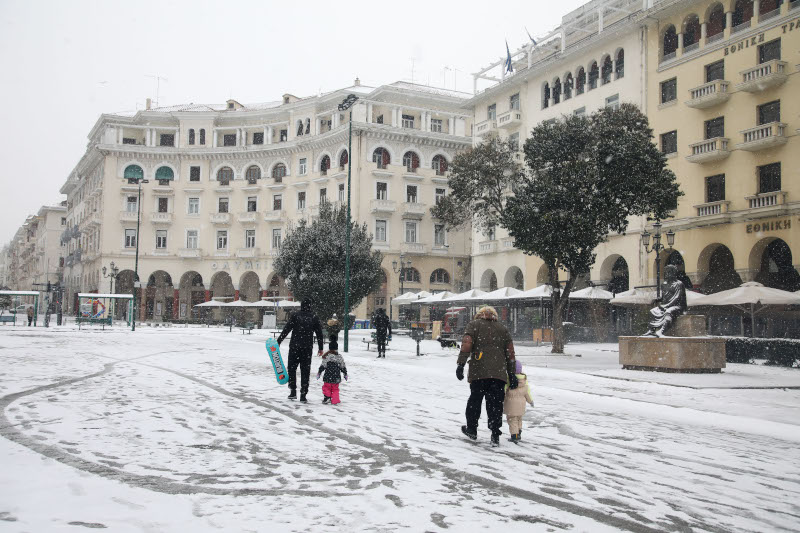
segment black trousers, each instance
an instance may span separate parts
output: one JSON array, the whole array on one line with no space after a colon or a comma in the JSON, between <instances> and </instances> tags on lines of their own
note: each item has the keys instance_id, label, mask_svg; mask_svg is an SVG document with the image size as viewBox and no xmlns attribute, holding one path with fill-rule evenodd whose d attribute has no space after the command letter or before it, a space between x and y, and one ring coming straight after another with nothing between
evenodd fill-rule
<instances>
[{"instance_id":1,"label":"black trousers","mask_svg":"<svg viewBox=\"0 0 800 533\"><path fill-rule=\"evenodd\" d=\"M488 426L493 434L501 434L503 408L505 392L505 382L501 380L489 378L476 380L470 383L470 387L471 393L467 403L466 412L467 427L472 430L477 430L479 420L481 415L482 404L485 397L488 422Z\"/></svg>"},{"instance_id":2,"label":"black trousers","mask_svg":"<svg viewBox=\"0 0 800 533\"><path fill-rule=\"evenodd\" d=\"M301 376L301 386L300 390L301 394L306 394L309 388L310 370L312 359L312 349L305 350L293 349L290 348L287 367L289 379L288 383L290 390L294 391L297 387L296 380L297 367L300 366Z\"/></svg>"},{"instance_id":3,"label":"black trousers","mask_svg":"<svg viewBox=\"0 0 800 533\"><path fill-rule=\"evenodd\" d=\"M380 354L384 354L385 356L386 346L386 336L376 335L376 340L378 353Z\"/></svg>"}]
</instances>

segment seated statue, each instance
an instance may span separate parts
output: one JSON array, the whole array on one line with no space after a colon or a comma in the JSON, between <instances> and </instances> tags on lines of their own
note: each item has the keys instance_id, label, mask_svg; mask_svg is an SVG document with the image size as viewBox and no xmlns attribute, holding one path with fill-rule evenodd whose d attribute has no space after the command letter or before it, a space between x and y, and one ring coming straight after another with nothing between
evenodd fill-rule
<instances>
[{"instance_id":1,"label":"seated statue","mask_svg":"<svg viewBox=\"0 0 800 533\"><path fill-rule=\"evenodd\" d=\"M678 278L677 268L673 265L669 265L665 267L664 280L660 302L656 307L650 310L651 318L649 324L649 328L645 336L652 336L663 337L665 333L670 327L675 319L684 313L687 307L685 289L684 284Z\"/></svg>"}]
</instances>

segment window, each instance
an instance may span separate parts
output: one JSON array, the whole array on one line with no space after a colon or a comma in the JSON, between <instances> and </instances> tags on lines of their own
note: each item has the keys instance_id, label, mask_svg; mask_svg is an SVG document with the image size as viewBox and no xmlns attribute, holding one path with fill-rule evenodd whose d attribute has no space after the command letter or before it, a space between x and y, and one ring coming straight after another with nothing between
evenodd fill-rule
<instances>
[{"instance_id":1,"label":"window","mask_svg":"<svg viewBox=\"0 0 800 533\"><path fill-rule=\"evenodd\" d=\"M663 154L669 154L677 152L677 131L672 131L661 135L661 139L662 151Z\"/></svg>"},{"instance_id":2,"label":"window","mask_svg":"<svg viewBox=\"0 0 800 533\"><path fill-rule=\"evenodd\" d=\"M245 248L254 248L256 241L256 233L254 229L249 229L245 231Z\"/></svg>"},{"instance_id":3,"label":"window","mask_svg":"<svg viewBox=\"0 0 800 533\"><path fill-rule=\"evenodd\" d=\"M281 229L277 228L272 230L272 242L271 244L273 249L279 249L281 245Z\"/></svg>"},{"instance_id":4,"label":"window","mask_svg":"<svg viewBox=\"0 0 800 533\"><path fill-rule=\"evenodd\" d=\"M561 99L561 83L559 78L556 79L553 85L552 92L552 99L554 105L560 103Z\"/></svg>"},{"instance_id":5,"label":"window","mask_svg":"<svg viewBox=\"0 0 800 533\"><path fill-rule=\"evenodd\" d=\"M320 171L321 175L326 175L328 170L330 169L331 163L330 158L328 155L324 155L326 156L323 156L320 162Z\"/></svg>"},{"instance_id":6,"label":"window","mask_svg":"<svg viewBox=\"0 0 800 533\"><path fill-rule=\"evenodd\" d=\"M205 145L205 129L200 129L199 132L199 144L201 145Z\"/></svg>"},{"instance_id":7,"label":"window","mask_svg":"<svg viewBox=\"0 0 800 533\"><path fill-rule=\"evenodd\" d=\"M602 67L601 75L602 79L602 84L604 85L610 83L613 68L612 63L610 56L606 56L603 62Z\"/></svg>"},{"instance_id":8,"label":"window","mask_svg":"<svg viewBox=\"0 0 800 533\"><path fill-rule=\"evenodd\" d=\"M589 90L593 90L593 89L597 88L599 75L599 69L596 61L591 63L589 74L589 80L588 78L589 86Z\"/></svg>"},{"instance_id":9,"label":"window","mask_svg":"<svg viewBox=\"0 0 800 533\"><path fill-rule=\"evenodd\" d=\"M705 122L705 139L711 139L719 137L724 137L724 117L719 117L712 119Z\"/></svg>"},{"instance_id":10,"label":"window","mask_svg":"<svg viewBox=\"0 0 800 533\"><path fill-rule=\"evenodd\" d=\"M725 175L722 174L706 177L706 202L708 203L721 201L725 200Z\"/></svg>"},{"instance_id":11,"label":"window","mask_svg":"<svg viewBox=\"0 0 800 533\"><path fill-rule=\"evenodd\" d=\"M338 187L338 201L340 202L344 202L345 200L345 185L343 184L339 184Z\"/></svg>"},{"instance_id":12,"label":"window","mask_svg":"<svg viewBox=\"0 0 800 533\"><path fill-rule=\"evenodd\" d=\"M376 182L376 199L381 200L388 200L388 184L384 182Z\"/></svg>"},{"instance_id":13,"label":"window","mask_svg":"<svg viewBox=\"0 0 800 533\"><path fill-rule=\"evenodd\" d=\"M576 108L573 112L573 115L577 116L581 116L585 115L586 109L585 107L581 107L577 109Z\"/></svg>"},{"instance_id":14,"label":"window","mask_svg":"<svg viewBox=\"0 0 800 533\"><path fill-rule=\"evenodd\" d=\"M402 117L402 127L405 128L413 129L414 127L414 116L410 115L407 115L403 114Z\"/></svg>"},{"instance_id":15,"label":"window","mask_svg":"<svg viewBox=\"0 0 800 533\"><path fill-rule=\"evenodd\" d=\"M567 74L564 80L563 93L563 99L566 101L572 97L573 79L571 74Z\"/></svg>"},{"instance_id":16,"label":"window","mask_svg":"<svg viewBox=\"0 0 800 533\"><path fill-rule=\"evenodd\" d=\"M576 94L579 95L584 93L586 80L586 74L584 68L581 67L578 72L576 79Z\"/></svg>"},{"instance_id":17,"label":"window","mask_svg":"<svg viewBox=\"0 0 800 533\"><path fill-rule=\"evenodd\" d=\"M617 54L615 69L616 79L620 79L624 77L624 50L620 49Z\"/></svg>"},{"instance_id":18,"label":"window","mask_svg":"<svg viewBox=\"0 0 800 533\"><path fill-rule=\"evenodd\" d=\"M697 47L692 45L699 43L701 31L701 27L698 15L691 14L686 18L683 24L683 41L684 53L692 50Z\"/></svg>"},{"instance_id":19,"label":"window","mask_svg":"<svg viewBox=\"0 0 800 533\"><path fill-rule=\"evenodd\" d=\"M157 169L155 174L155 178L161 186L169 186L169 182L174 179L174 172L171 168L166 166L162 166Z\"/></svg>"},{"instance_id":20,"label":"window","mask_svg":"<svg viewBox=\"0 0 800 533\"><path fill-rule=\"evenodd\" d=\"M753 15L753 0L740 0L735 3L735 7L732 16L732 26L736 27L744 23L749 23Z\"/></svg>"},{"instance_id":21,"label":"window","mask_svg":"<svg viewBox=\"0 0 800 533\"><path fill-rule=\"evenodd\" d=\"M249 184L255 184L257 180L261 178L261 169L256 165L252 165L247 168L245 176Z\"/></svg>"},{"instance_id":22,"label":"window","mask_svg":"<svg viewBox=\"0 0 800 533\"><path fill-rule=\"evenodd\" d=\"M173 134L160 134L159 145L162 146L174 146L175 142L175 135Z\"/></svg>"},{"instance_id":23,"label":"window","mask_svg":"<svg viewBox=\"0 0 800 533\"><path fill-rule=\"evenodd\" d=\"M223 146L236 146L236 134L224 134L223 137Z\"/></svg>"},{"instance_id":24,"label":"window","mask_svg":"<svg viewBox=\"0 0 800 533\"><path fill-rule=\"evenodd\" d=\"M160 197L156 200L158 200L157 211L160 213L168 213L169 199L165 197Z\"/></svg>"},{"instance_id":25,"label":"window","mask_svg":"<svg viewBox=\"0 0 800 533\"><path fill-rule=\"evenodd\" d=\"M387 220L376 220L375 231L375 241L380 242L386 242L387 238L386 230L387 230Z\"/></svg>"},{"instance_id":26,"label":"window","mask_svg":"<svg viewBox=\"0 0 800 533\"><path fill-rule=\"evenodd\" d=\"M66 225L66 219L67 218L63 217L61 219L61 225L64 226Z\"/></svg>"},{"instance_id":27,"label":"window","mask_svg":"<svg viewBox=\"0 0 800 533\"><path fill-rule=\"evenodd\" d=\"M134 138L123 137L122 142L123 145L133 145L137 144L136 141L136 139Z\"/></svg>"},{"instance_id":28,"label":"window","mask_svg":"<svg viewBox=\"0 0 800 533\"><path fill-rule=\"evenodd\" d=\"M325 188L321 188L319 192L319 203L322 204L326 202L327 202L327 189Z\"/></svg>"},{"instance_id":29,"label":"window","mask_svg":"<svg viewBox=\"0 0 800 533\"><path fill-rule=\"evenodd\" d=\"M372 161L376 163L379 169L386 169L387 165L391 163L389 152L384 148L376 148L373 153Z\"/></svg>"},{"instance_id":30,"label":"window","mask_svg":"<svg viewBox=\"0 0 800 533\"><path fill-rule=\"evenodd\" d=\"M282 178L287 175L287 170L284 164L279 163L273 167L272 176L276 183L282 182Z\"/></svg>"},{"instance_id":31,"label":"window","mask_svg":"<svg viewBox=\"0 0 800 533\"><path fill-rule=\"evenodd\" d=\"M444 156L440 155L436 155L432 161L432 167L435 171L436 175L439 176L443 175L447 172L448 166L447 161Z\"/></svg>"},{"instance_id":32,"label":"window","mask_svg":"<svg viewBox=\"0 0 800 533\"><path fill-rule=\"evenodd\" d=\"M706 82L711 82L717 80L724 80L724 59L705 66Z\"/></svg>"},{"instance_id":33,"label":"window","mask_svg":"<svg viewBox=\"0 0 800 533\"><path fill-rule=\"evenodd\" d=\"M305 191L300 191L302 192L298 192L297 199L297 206L298 210L300 210L305 209L306 205L306 195Z\"/></svg>"},{"instance_id":34,"label":"window","mask_svg":"<svg viewBox=\"0 0 800 533\"><path fill-rule=\"evenodd\" d=\"M339 158L339 166L341 170L344 170L345 166L349 163L349 158L347 150L343 150Z\"/></svg>"},{"instance_id":35,"label":"window","mask_svg":"<svg viewBox=\"0 0 800 533\"><path fill-rule=\"evenodd\" d=\"M661 102L662 104L676 100L677 96L677 81L676 77L661 83Z\"/></svg>"},{"instance_id":36,"label":"window","mask_svg":"<svg viewBox=\"0 0 800 533\"><path fill-rule=\"evenodd\" d=\"M198 249L198 230L187 230L186 234L187 238L186 245L187 249Z\"/></svg>"},{"instance_id":37,"label":"window","mask_svg":"<svg viewBox=\"0 0 800 533\"><path fill-rule=\"evenodd\" d=\"M234 173L231 167L224 166L219 169L217 173L217 181L222 185L228 185L230 181L234 179Z\"/></svg>"},{"instance_id":38,"label":"window","mask_svg":"<svg viewBox=\"0 0 800 533\"><path fill-rule=\"evenodd\" d=\"M442 224L436 224L434 227L434 246L444 247L447 243L446 242L446 235L445 226Z\"/></svg>"},{"instance_id":39,"label":"window","mask_svg":"<svg viewBox=\"0 0 800 533\"><path fill-rule=\"evenodd\" d=\"M300 158L299 161L299 174L302 175L306 175L307 171L307 158Z\"/></svg>"},{"instance_id":40,"label":"window","mask_svg":"<svg viewBox=\"0 0 800 533\"><path fill-rule=\"evenodd\" d=\"M285 142L288 138L288 130L286 129L282 129L281 131L280 129L280 134L279 136L280 142Z\"/></svg>"},{"instance_id":41,"label":"window","mask_svg":"<svg viewBox=\"0 0 800 533\"><path fill-rule=\"evenodd\" d=\"M774 101L758 106L758 125L768 124L774 122L780 122L780 101Z\"/></svg>"},{"instance_id":42,"label":"window","mask_svg":"<svg viewBox=\"0 0 800 533\"><path fill-rule=\"evenodd\" d=\"M263 145L264 143L264 133L262 132L254 132L253 135L253 144L256 145Z\"/></svg>"},{"instance_id":43,"label":"window","mask_svg":"<svg viewBox=\"0 0 800 533\"><path fill-rule=\"evenodd\" d=\"M512 149L512 150L517 151L519 150L519 134L520 133L516 132L508 136L508 141Z\"/></svg>"},{"instance_id":44,"label":"window","mask_svg":"<svg viewBox=\"0 0 800 533\"><path fill-rule=\"evenodd\" d=\"M487 119L490 120L495 120L496 118L496 104L492 104L487 107Z\"/></svg>"},{"instance_id":45,"label":"window","mask_svg":"<svg viewBox=\"0 0 800 533\"><path fill-rule=\"evenodd\" d=\"M219 198L218 201L218 213L229 213L229 198Z\"/></svg>"},{"instance_id":46,"label":"window","mask_svg":"<svg viewBox=\"0 0 800 533\"><path fill-rule=\"evenodd\" d=\"M200 180L200 167L198 166L191 166L190 169L190 179L189 181L195 182L199 182Z\"/></svg>"},{"instance_id":47,"label":"window","mask_svg":"<svg viewBox=\"0 0 800 533\"><path fill-rule=\"evenodd\" d=\"M435 191L435 204L437 205L445 198L446 194L446 189L442 188L436 188Z\"/></svg>"},{"instance_id":48,"label":"window","mask_svg":"<svg viewBox=\"0 0 800 533\"><path fill-rule=\"evenodd\" d=\"M614 109L618 109L620 104L619 101L619 96L620 95L616 94L605 99L605 104L607 108Z\"/></svg>"},{"instance_id":49,"label":"window","mask_svg":"<svg viewBox=\"0 0 800 533\"><path fill-rule=\"evenodd\" d=\"M136 196L129 196L127 197L126 198L126 212L132 213L137 211L138 201Z\"/></svg>"},{"instance_id":50,"label":"window","mask_svg":"<svg viewBox=\"0 0 800 533\"><path fill-rule=\"evenodd\" d=\"M670 25L663 34L663 59L670 59L674 57L678 46L678 36L674 25Z\"/></svg>"},{"instance_id":51,"label":"window","mask_svg":"<svg viewBox=\"0 0 800 533\"><path fill-rule=\"evenodd\" d=\"M257 197L253 196L247 198L247 212L256 212L257 210Z\"/></svg>"},{"instance_id":52,"label":"window","mask_svg":"<svg viewBox=\"0 0 800 533\"><path fill-rule=\"evenodd\" d=\"M375 123L379 124L383 124L384 123L384 119L383 115L379 115L375 120Z\"/></svg>"},{"instance_id":53,"label":"window","mask_svg":"<svg viewBox=\"0 0 800 533\"><path fill-rule=\"evenodd\" d=\"M125 239L124 244L125 248L136 248L136 229L125 229Z\"/></svg>"},{"instance_id":54,"label":"window","mask_svg":"<svg viewBox=\"0 0 800 533\"><path fill-rule=\"evenodd\" d=\"M134 179L134 180L143 179L144 175L143 171L141 167L137 165L130 165L124 169L124 178L129 180Z\"/></svg>"},{"instance_id":55,"label":"window","mask_svg":"<svg viewBox=\"0 0 800 533\"><path fill-rule=\"evenodd\" d=\"M550 98L551 94L550 90L549 83L545 83L543 87L543 97L542 108L548 108L549 106Z\"/></svg>"},{"instance_id":56,"label":"window","mask_svg":"<svg viewBox=\"0 0 800 533\"><path fill-rule=\"evenodd\" d=\"M510 110L519 110L520 108L520 96L518 92L510 97L509 106Z\"/></svg>"},{"instance_id":57,"label":"window","mask_svg":"<svg viewBox=\"0 0 800 533\"><path fill-rule=\"evenodd\" d=\"M726 26L726 20L725 9L721 4L717 4L711 11L708 16L707 27L707 42L723 38L723 32Z\"/></svg>"},{"instance_id":58,"label":"window","mask_svg":"<svg viewBox=\"0 0 800 533\"><path fill-rule=\"evenodd\" d=\"M405 243L417 243L417 222L405 222Z\"/></svg>"},{"instance_id":59,"label":"window","mask_svg":"<svg viewBox=\"0 0 800 533\"><path fill-rule=\"evenodd\" d=\"M189 129L189 133L188 142L189 145L194 145L195 143L195 130L193 129Z\"/></svg>"},{"instance_id":60,"label":"window","mask_svg":"<svg viewBox=\"0 0 800 533\"><path fill-rule=\"evenodd\" d=\"M407 172L416 172L416 170L419 166L419 157L414 151L409 151L404 154L402 162L406 168Z\"/></svg>"},{"instance_id":61,"label":"window","mask_svg":"<svg viewBox=\"0 0 800 533\"><path fill-rule=\"evenodd\" d=\"M779 38L772 41L760 45L758 49L759 57L759 63L764 63L773 60L781 60L781 39Z\"/></svg>"},{"instance_id":62,"label":"window","mask_svg":"<svg viewBox=\"0 0 800 533\"><path fill-rule=\"evenodd\" d=\"M167 230L156 230L156 249L165 249L167 246Z\"/></svg>"},{"instance_id":63,"label":"window","mask_svg":"<svg viewBox=\"0 0 800 533\"><path fill-rule=\"evenodd\" d=\"M781 190L781 163L774 163L757 167L759 182L759 194L763 193L776 192Z\"/></svg>"},{"instance_id":64,"label":"window","mask_svg":"<svg viewBox=\"0 0 800 533\"><path fill-rule=\"evenodd\" d=\"M217 230L217 250L226 250L228 246L228 234L227 230Z\"/></svg>"},{"instance_id":65,"label":"window","mask_svg":"<svg viewBox=\"0 0 800 533\"><path fill-rule=\"evenodd\" d=\"M276 194L274 195L273 196L273 209L274 211L278 211L282 210L282 194Z\"/></svg>"},{"instance_id":66,"label":"window","mask_svg":"<svg viewBox=\"0 0 800 533\"><path fill-rule=\"evenodd\" d=\"M418 196L417 198L418 187L415 185L407 185L406 190L407 188L406 201L408 203L417 203Z\"/></svg>"},{"instance_id":67,"label":"window","mask_svg":"<svg viewBox=\"0 0 800 533\"><path fill-rule=\"evenodd\" d=\"M433 132L442 133L443 131L443 120L441 119L431 119L431 131Z\"/></svg>"},{"instance_id":68,"label":"window","mask_svg":"<svg viewBox=\"0 0 800 533\"><path fill-rule=\"evenodd\" d=\"M199 210L200 200L199 198L188 198L188 205L187 214L191 215L195 215L199 214Z\"/></svg>"},{"instance_id":69,"label":"window","mask_svg":"<svg viewBox=\"0 0 800 533\"><path fill-rule=\"evenodd\" d=\"M450 278L449 274L446 270L442 269L437 269L432 272L430 279L430 283L439 283L450 284Z\"/></svg>"},{"instance_id":70,"label":"window","mask_svg":"<svg viewBox=\"0 0 800 533\"><path fill-rule=\"evenodd\" d=\"M406 282L411 282L420 283L420 276L419 271L412 267L406 267L401 274Z\"/></svg>"}]
</instances>

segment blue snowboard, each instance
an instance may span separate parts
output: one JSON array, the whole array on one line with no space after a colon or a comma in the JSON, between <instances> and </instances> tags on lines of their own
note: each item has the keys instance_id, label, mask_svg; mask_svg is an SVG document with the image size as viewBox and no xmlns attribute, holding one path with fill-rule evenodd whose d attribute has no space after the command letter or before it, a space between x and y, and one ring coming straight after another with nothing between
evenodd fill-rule
<instances>
[{"instance_id":1,"label":"blue snowboard","mask_svg":"<svg viewBox=\"0 0 800 533\"><path fill-rule=\"evenodd\" d=\"M282 359L279 346L276 340L272 338L266 340L266 348L274 370L275 372L276 378L279 384L286 384L288 381L288 375Z\"/></svg>"}]
</instances>

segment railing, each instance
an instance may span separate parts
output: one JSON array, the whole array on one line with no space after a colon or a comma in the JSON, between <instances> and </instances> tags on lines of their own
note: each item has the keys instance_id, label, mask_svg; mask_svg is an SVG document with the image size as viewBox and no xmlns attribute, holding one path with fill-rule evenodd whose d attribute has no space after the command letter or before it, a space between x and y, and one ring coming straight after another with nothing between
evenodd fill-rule
<instances>
[{"instance_id":1,"label":"railing","mask_svg":"<svg viewBox=\"0 0 800 533\"><path fill-rule=\"evenodd\" d=\"M479 243L479 249L480 253L491 253L496 251L497 247L497 243L495 242L487 242L483 243Z\"/></svg>"},{"instance_id":2,"label":"railing","mask_svg":"<svg viewBox=\"0 0 800 533\"><path fill-rule=\"evenodd\" d=\"M715 42L724 38L724 30L716 34L711 36L707 37L706 42L708 44Z\"/></svg>"},{"instance_id":3,"label":"railing","mask_svg":"<svg viewBox=\"0 0 800 533\"><path fill-rule=\"evenodd\" d=\"M782 191L773 191L775 192L761 193L755 196L748 197L749 207L752 209L775 206L778 205L783 204L783 198L785 193Z\"/></svg>"},{"instance_id":4,"label":"railing","mask_svg":"<svg viewBox=\"0 0 800 533\"><path fill-rule=\"evenodd\" d=\"M700 143L691 144L690 147L692 152L692 156L700 155L718 151L728 151L729 138L724 138L718 137L698 142Z\"/></svg>"},{"instance_id":5,"label":"railing","mask_svg":"<svg viewBox=\"0 0 800 533\"><path fill-rule=\"evenodd\" d=\"M198 248L183 248L178 250L178 256L184 258L198 258L201 254L201 250Z\"/></svg>"},{"instance_id":6,"label":"railing","mask_svg":"<svg viewBox=\"0 0 800 533\"><path fill-rule=\"evenodd\" d=\"M779 16L780 12L780 7L777 8L770 11L759 15L759 23L776 17Z\"/></svg>"},{"instance_id":7,"label":"railing","mask_svg":"<svg viewBox=\"0 0 800 533\"><path fill-rule=\"evenodd\" d=\"M422 216L425 214L426 208L424 204L411 202L409 203L403 203L403 210L405 215Z\"/></svg>"},{"instance_id":8,"label":"railing","mask_svg":"<svg viewBox=\"0 0 800 533\"><path fill-rule=\"evenodd\" d=\"M217 224L228 224L230 221L230 213L212 213L210 216L210 222Z\"/></svg>"},{"instance_id":9,"label":"railing","mask_svg":"<svg viewBox=\"0 0 800 533\"><path fill-rule=\"evenodd\" d=\"M172 223L172 213L165 213L157 212L151 214L151 222L156 223Z\"/></svg>"},{"instance_id":10,"label":"railing","mask_svg":"<svg viewBox=\"0 0 800 533\"><path fill-rule=\"evenodd\" d=\"M727 212L727 206L729 202L722 200L723 201L713 202L696 206L697 212L697 216L699 217L722 214Z\"/></svg>"},{"instance_id":11,"label":"railing","mask_svg":"<svg viewBox=\"0 0 800 533\"><path fill-rule=\"evenodd\" d=\"M255 223L257 220L257 212L253 211L243 212L238 214L238 221L242 223Z\"/></svg>"},{"instance_id":12,"label":"railing","mask_svg":"<svg viewBox=\"0 0 800 533\"><path fill-rule=\"evenodd\" d=\"M405 243L405 247L406 247L408 253L425 253L425 246L424 244L416 243Z\"/></svg>"},{"instance_id":13,"label":"railing","mask_svg":"<svg viewBox=\"0 0 800 533\"><path fill-rule=\"evenodd\" d=\"M281 210L273 210L264 212L264 221L277 221L285 218L285 211Z\"/></svg>"},{"instance_id":14,"label":"railing","mask_svg":"<svg viewBox=\"0 0 800 533\"><path fill-rule=\"evenodd\" d=\"M692 100L703 98L720 93L727 93L729 84L727 81L721 80L715 80L692 89L690 89L690 96Z\"/></svg>"},{"instance_id":15,"label":"railing","mask_svg":"<svg viewBox=\"0 0 800 533\"><path fill-rule=\"evenodd\" d=\"M684 54L689 53L695 50L699 49L699 41L686 46L684 46L683 51Z\"/></svg>"},{"instance_id":16,"label":"railing","mask_svg":"<svg viewBox=\"0 0 800 533\"><path fill-rule=\"evenodd\" d=\"M751 24L751 20L748 20L748 21L741 23L738 25L736 25L731 28L731 32L732 34L740 32L750 28Z\"/></svg>"},{"instance_id":17,"label":"railing","mask_svg":"<svg viewBox=\"0 0 800 533\"><path fill-rule=\"evenodd\" d=\"M123 221L129 222L134 221L134 223L137 219L138 215L137 211L121 211L120 214L120 220Z\"/></svg>"},{"instance_id":18,"label":"railing","mask_svg":"<svg viewBox=\"0 0 800 533\"><path fill-rule=\"evenodd\" d=\"M498 116L497 121L497 127L504 127L518 125L522 120L521 112L517 110L513 110L502 114Z\"/></svg>"},{"instance_id":19,"label":"railing","mask_svg":"<svg viewBox=\"0 0 800 533\"><path fill-rule=\"evenodd\" d=\"M677 51L673 51L672 53L666 54L663 55L660 62L665 62L676 58Z\"/></svg>"},{"instance_id":20,"label":"railing","mask_svg":"<svg viewBox=\"0 0 800 533\"><path fill-rule=\"evenodd\" d=\"M771 60L741 72L742 76L742 83L747 83L755 81L773 74L784 74L785 72L786 63L779 60Z\"/></svg>"},{"instance_id":21,"label":"railing","mask_svg":"<svg viewBox=\"0 0 800 533\"><path fill-rule=\"evenodd\" d=\"M371 211L376 212L394 212L396 209L396 203L393 201L376 199L371 201Z\"/></svg>"},{"instance_id":22,"label":"railing","mask_svg":"<svg viewBox=\"0 0 800 533\"><path fill-rule=\"evenodd\" d=\"M475 134L480 135L486 134L496 129L497 125L497 121L494 119L489 119L491 120L486 120L479 123L475 126Z\"/></svg>"},{"instance_id":23,"label":"railing","mask_svg":"<svg viewBox=\"0 0 800 533\"><path fill-rule=\"evenodd\" d=\"M792 0L789 5L789 9L790 11L795 9L800 8L800 0Z\"/></svg>"},{"instance_id":24,"label":"railing","mask_svg":"<svg viewBox=\"0 0 800 533\"><path fill-rule=\"evenodd\" d=\"M780 137L784 137L784 132L786 124L778 122L767 123L747 130L742 131L743 137L743 144L759 141L770 138Z\"/></svg>"}]
</instances>

